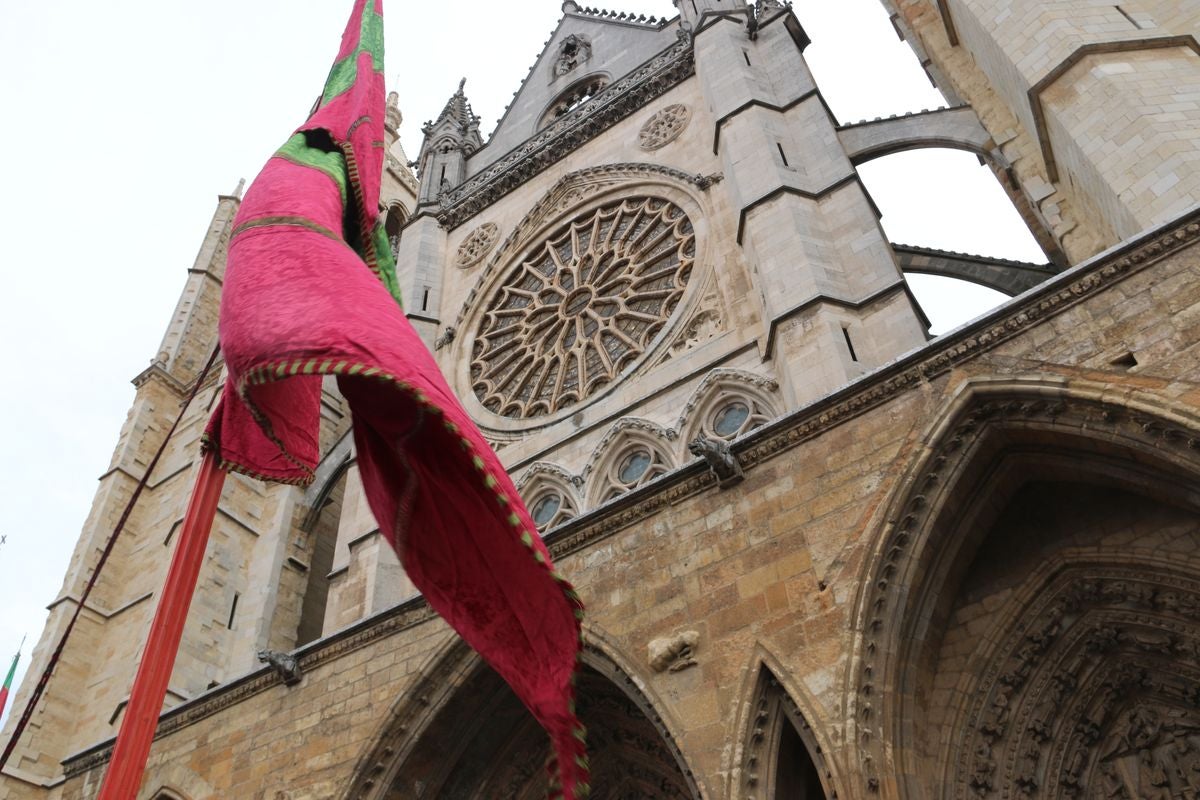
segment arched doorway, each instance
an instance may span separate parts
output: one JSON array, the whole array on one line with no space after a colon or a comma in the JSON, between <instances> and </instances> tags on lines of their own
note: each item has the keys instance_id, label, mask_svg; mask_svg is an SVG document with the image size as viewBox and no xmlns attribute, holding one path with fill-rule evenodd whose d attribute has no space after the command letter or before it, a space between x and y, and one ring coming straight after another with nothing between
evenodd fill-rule
<instances>
[{"instance_id":1,"label":"arched doorway","mask_svg":"<svg viewBox=\"0 0 1200 800\"><path fill-rule=\"evenodd\" d=\"M887 798L1181 798L1200 793L1200 483L1195 421L1146 408L1111 404L1098 392L1048 392L1007 386L971 393L944 424L895 505L863 598L865 638L860 655L857 715L862 741L879 740L861 752L863 765L894 765L895 773L873 772L871 785Z\"/></svg>"},{"instance_id":2,"label":"arched doorway","mask_svg":"<svg viewBox=\"0 0 1200 800\"><path fill-rule=\"evenodd\" d=\"M431 670L459 683L450 691L431 691L401 708L380 741L397 756L391 766L365 779L361 776L348 796L392 800L435 798L442 800L544 800L547 789L546 763L549 752L549 739L508 687L493 671L459 645L442 661L460 661L460 669L445 669L445 662ZM640 797L666 800L700 800L702 795L676 744L635 683L597 652L589 649L577 687L577 711L588 732L588 751L592 775L590 800L633 800ZM441 703L437 709L420 709L422 702ZM415 722L416 730L397 736Z\"/></svg>"}]
</instances>

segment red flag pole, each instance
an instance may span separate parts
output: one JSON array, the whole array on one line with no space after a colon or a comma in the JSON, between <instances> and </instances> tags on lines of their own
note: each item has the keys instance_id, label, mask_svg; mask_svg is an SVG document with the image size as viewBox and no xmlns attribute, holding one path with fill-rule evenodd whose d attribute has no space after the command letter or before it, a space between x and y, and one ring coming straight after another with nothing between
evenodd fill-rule
<instances>
[{"instance_id":1,"label":"red flag pole","mask_svg":"<svg viewBox=\"0 0 1200 800\"><path fill-rule=\"evenodd\" d=\"M106 775L96 800L133 800L140 786L194 591L226 474L219 466L213 453L208 451L204 456L177 543L161 598L159 602Z\"/></svg>"}]
</instances>

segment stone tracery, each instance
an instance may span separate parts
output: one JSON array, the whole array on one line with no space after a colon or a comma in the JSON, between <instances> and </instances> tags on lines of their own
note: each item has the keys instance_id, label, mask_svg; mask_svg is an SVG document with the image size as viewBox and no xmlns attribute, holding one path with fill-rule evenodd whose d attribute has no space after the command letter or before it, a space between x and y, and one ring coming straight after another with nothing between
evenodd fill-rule
<instances>
[{"instance_id":1,"label":"stone tracery","mask_svg":"<svg viewBox=\"0 0 1200 800\"><path fill-rule=\"evenodd\" d=\"M460 268L466 269L480 262L495 246L499 238L499 227L494 223L489 222L482 225L474 230L461 244L456 254L455 265Z\"/></svg>"},{"instance_id":2,"label":"stone tracery","mask_svg":"<svg viewBox=\"0 0 1200 800\"><path fill-rule=\"evenodd\" d=\"M647 350L680 301L693 269L696 239L689 217L675 204L652 196L611 202L576 218L526 257L512 271L487 308L477 332L471 374L475 394L486 408L505 417L526 418L548 415L578 403L612 381Z\"/></svg>"},{"instance_id":3,"label":"stone tracery","mask_svg":"<svg viewBox=\"0 0 1200 800\"><path fill-rule=\"evenodd\" d=\"M691 113L689 108L682 104L671 104L652 115L642 127L638 136L638 143L642 149L650 151L660 149L676 139L683 131L690 120Z\"/></svg>"}]
</instances>

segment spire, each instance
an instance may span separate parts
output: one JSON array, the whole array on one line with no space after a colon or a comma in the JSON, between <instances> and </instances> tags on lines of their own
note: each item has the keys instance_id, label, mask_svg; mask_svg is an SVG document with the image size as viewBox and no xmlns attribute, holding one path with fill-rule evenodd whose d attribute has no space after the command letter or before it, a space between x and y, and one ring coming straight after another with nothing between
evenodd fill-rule
<instances>
[{"instance_id":1,"label":"spire","mask_svg":"<svg viewBox=\"0 0 1200 800\"><path fill-rule=\"evenodd\" d=\"M422 185L420 203L433 202L444 192L456 186L467 177L466 158L483 146L483 141L480 131L480 119L474 112L465 95L465 79L464 77L436 120L425 124L422 129L425 136L418 160L420 165Z\"/></svg>"},{"instance_id":2,"label":"spire","mask_svg":"<svg viewBox=\"0 0 1200 800\"><path fill-rule=\"evenodd\" d=\"M435 122L426 126L427 130L439 128L443 123L449 122L457 126L463 135L472 129L478 130L481 119L474 113L470 104L466 99L464 90L466 81L465 76L460 82L457 90L451 97Z\"/></svg>"}]
</instances>

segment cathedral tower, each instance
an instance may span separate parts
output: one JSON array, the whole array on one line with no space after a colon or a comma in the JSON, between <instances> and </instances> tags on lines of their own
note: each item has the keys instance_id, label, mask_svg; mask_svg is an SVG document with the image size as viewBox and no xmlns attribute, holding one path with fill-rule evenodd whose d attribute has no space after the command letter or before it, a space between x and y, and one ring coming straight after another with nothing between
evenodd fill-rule
<instances>
[{"instance_id":1,"label":"cathedral tower","mask_svg":"<svg viewBox=\"0 0 1200 800\"><path fill-rule=\"evenodd\" d=\"M791 6L770 0L677 0L668 19L564 3L560 21L487 139L461 84L424 132L413 176L398 138L398 96L388 98L384 210L408 317L515 480L552 555L587 603L578 710L589 731L594 797L687 800L1194 797L1200 789L1200 341L1200 229L1194 2L1124 4L885 0L895 24L950 102L947 108L849 124L835 120L806 61L808 36ZM546 738L513 694L425 605L381 535L362 496L346 407L332 382L322 395L322 462L307 489L229 479L151 758L143 798L355 799L544 798ZM223 197L154 361L145 374L30 671L41 670L113 521L188 393L199 390L104 577L27 736L0 780L0 800L86 800L99 785L195 466L196 444L222 376L198 377L213 347L225 249L238 197ZM925 146L968 150L989 166L1053 263L1040 266L892 244L857 169L870 159ZM961 277L1015 296L986 315L935 339L903 275L910 270ZM259 665L263 649L293 655L297 670Z\"/></svg>"}]
</instances>

